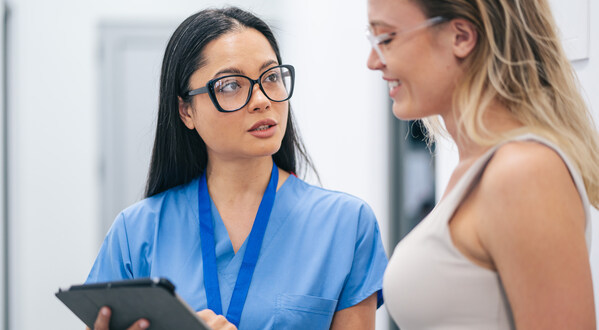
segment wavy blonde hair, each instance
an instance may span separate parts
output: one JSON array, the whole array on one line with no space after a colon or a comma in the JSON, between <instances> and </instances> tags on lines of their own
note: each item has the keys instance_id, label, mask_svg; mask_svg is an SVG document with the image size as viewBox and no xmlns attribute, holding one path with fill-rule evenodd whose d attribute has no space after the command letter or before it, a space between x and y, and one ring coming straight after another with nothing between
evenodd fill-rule
<instances>
[{"instance_id":1,"label":"wavy blonde hair","mask_svg":"<svg viewBox=\"0 0 599 330\"><path fill-rule=\"evenodd\" d=\"M493 145L525 132L535 133L557 144L570 158L581 173L591 204L599 209L599 139L592 117L580 92L577 78L558 37L557 28L547 0L410 0L419 6L428 17L442 16L449 19L462 18L473 23L478 33L477 45L466 61L467 70L454 92L453 103L454 109L460 109L457 119L459 136L466 136L481 145ZM490 131L483 122L483 118L491 102L499 102L507 107L514 119L523 124L523 128L505 133L495 133ZM439 136L448 136L438 116L422 119L428 133L429 142L435 141Z\"/></svg>"}]
</instances>

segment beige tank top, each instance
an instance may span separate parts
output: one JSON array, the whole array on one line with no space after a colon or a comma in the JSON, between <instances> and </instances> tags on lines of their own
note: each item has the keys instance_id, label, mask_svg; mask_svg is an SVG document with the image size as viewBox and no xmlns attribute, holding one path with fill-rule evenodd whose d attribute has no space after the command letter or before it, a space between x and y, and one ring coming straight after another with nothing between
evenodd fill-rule
<instances>
[{"instance_id":1,"label":"beige tank top","mask_svg":"<svg viewBox=\"0 0 599 330\"><path fill-rule=\"evenodd\" d=\"M472 186L476 184L489 161L500 145L490 150L477 160L458 182L454 188L434 209L428 216L424 219L397 245L386 269L383 285L383 293L386 307L394 320L402 330L421 329L487 329L515 329L513 317L498 273L476 265L464 256L453 244L450 234L448 222ZM568 168L582 200L586 216L586 240L589 251L591 240L591 220L590 206L582 178L563 152L553 144L535 135L527 134L510 140L512 141L531 140L539 142L552 148L561 156Z\"/></svg>"}]
</instances>

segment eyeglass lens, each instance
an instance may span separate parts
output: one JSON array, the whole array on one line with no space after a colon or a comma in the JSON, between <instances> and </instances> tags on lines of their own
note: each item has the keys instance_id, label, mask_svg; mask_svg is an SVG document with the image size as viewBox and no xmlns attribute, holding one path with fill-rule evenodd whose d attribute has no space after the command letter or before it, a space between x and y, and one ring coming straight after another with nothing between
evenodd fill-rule
<instances>
[{"instance_id":1,"label":"eyeglass lens","mask_svg":"<svg viewBox=\"0 0 599 330\"><path fill-rule=\"evenodd\" d=\"M387 65L385 60L381 49L380 44L388 40L393 36L404 35L408 33L417 31L421 29L429 27L446 21L447 19L442 16L436 16L426 20L420 24L406 30L399 32L386 33L376 36L375 36L371 26L368 26L366 32L366 37L370 42L372 47L375 51L380 59L382 64Z\"/></svg>"},{"instance_id":2,"label":"eyeglass lens","mask_svg":"<svg viewBox=\"0 0 599 330\"><path fill-rule=\"evenodd\" d=\"M213 86L214 94L221 108L226 111L231 111L239 109L245 106L249 100L251 91L254 83L248 77L235 75L224 77L215 81ZM272 101L279 102L287 100L293 87L292 72L287 68L282 66L278 66L264 72L260 77L259 83L262 90L267 97Z\"/></svg>"}]
</instances>

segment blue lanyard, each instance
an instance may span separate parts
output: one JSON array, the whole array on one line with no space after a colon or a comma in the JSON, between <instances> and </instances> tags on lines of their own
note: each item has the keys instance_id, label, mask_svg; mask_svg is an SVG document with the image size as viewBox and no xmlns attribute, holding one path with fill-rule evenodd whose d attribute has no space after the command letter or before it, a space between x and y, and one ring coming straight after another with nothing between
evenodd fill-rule
<instances>
[{"instance_id":1,"label":"blue lanyard","mask_svg":"<svg viewBox=\"0 0 599 330\"><path fill-rule=\"evenodd\" d=\"M241 316L247 295L261 247L264 235L273 206L278 182L278 170L273 161L271 177L259 207L247 244L246 249L231 299L226 317L230 322L239 327ZM217 272L213 224L212 217L210 199L208 191L205 171L199 182L198 195L201 246L203 259L204 281L208 308L222 316L222 304Z\"/></svg>"}]
</instances>

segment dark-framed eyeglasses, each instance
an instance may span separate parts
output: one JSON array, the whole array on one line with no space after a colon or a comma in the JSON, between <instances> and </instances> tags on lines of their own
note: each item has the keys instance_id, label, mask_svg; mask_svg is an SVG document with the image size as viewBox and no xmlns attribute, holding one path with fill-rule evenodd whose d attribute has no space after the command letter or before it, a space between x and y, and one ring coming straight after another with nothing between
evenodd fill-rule
<instances>
[{"instance_id":1,"label":"dark-framed eyeglasses","mask_svg":"<svg viewBox=\"0 0 599 330\"><path fill-rule=\"evenodd\" d=\"M223 112L232 112L237 111L246 106L251 98L254 85L258 84L260 89L269 100L276 102L284 102L291 98L293 93L295 72L293 65L280 65L270 68L261 74L256 81L244 75L229 75L216 78L211 80L203 87L189 91L185 94L191 96L208 93L217 110Z\"/></svg>"}]
</instances>

